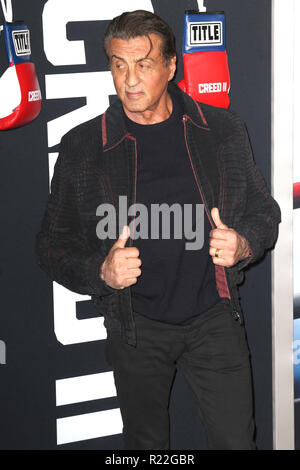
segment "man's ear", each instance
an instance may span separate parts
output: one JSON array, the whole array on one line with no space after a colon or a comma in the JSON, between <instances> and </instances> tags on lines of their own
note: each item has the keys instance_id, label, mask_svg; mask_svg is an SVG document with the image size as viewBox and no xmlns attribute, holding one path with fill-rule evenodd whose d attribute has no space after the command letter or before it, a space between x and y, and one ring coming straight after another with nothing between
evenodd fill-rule
<instances>
[{"instance_id":1,"label":"man's ear","mask_svg":"<svg viewBox=\"0 0 300 470\"><path fill-rule=\"evenodd\" d=\"M172 80L175 74L176 70L176 65L177 59L176 55L170 59L169 68L170 71L168 81Z\"/></svg>"}]
</instances>

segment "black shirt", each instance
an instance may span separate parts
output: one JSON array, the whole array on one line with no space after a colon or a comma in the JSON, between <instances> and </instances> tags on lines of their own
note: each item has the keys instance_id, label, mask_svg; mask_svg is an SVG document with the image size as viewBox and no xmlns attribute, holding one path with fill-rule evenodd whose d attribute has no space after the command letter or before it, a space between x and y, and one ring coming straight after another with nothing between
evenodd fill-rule
<instances>
[{"instance_id":1,"label":"black shirt","mask_svg":"<svg viewBox=\"0 0 300 470\"><path fill-rule=\"evenodd\" d=\"M177 97L171 94L173 105L172 113L168 119L160 123L149 125L137 124L126 117L130 133L137 139L137 185L136 202L147 207L148 213L148 231L144 225L143 237L146 233L149 238L135 238L132 244L139 249L142 263L141 270L142 274L138 278L137 283L131 286L133 310L138 313L163 322L174 324L188 324L200 314L218 302L219 298L216 287L214 265L209 254L209 232L211 228L208 218L204 211L204 220L198 219L196 226L196 204L203 205L195 180L185 144L182 116L183 112ZM170 210L170 224L165 225L170 228L170 239L162 239L163 227L162 218L159 219L159 239L151 239L151 228L154 224L151 215L151 205L165 203L170 207L175 203L181 206L176 208L177 219L176 230L180 219L183 237L178 240L174 226L175 218ZM185 238L184 212L188 210L184 204L188 204L193 215L192 224L193 231L198 228L198 242ZM200 245L201 231L204 236L204 243L201 249L187 249L186 242L195 248ZM138 233L143 228L139 224L139 217L142 213L136 212L136 228Z\"/></svg>"}]
</instances>

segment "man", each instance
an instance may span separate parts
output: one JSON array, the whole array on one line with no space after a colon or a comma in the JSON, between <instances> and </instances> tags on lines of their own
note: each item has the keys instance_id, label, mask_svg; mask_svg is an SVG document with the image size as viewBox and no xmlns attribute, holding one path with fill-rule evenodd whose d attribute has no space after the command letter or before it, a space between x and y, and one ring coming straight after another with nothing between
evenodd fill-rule
<instances>
[{"instance_id":1,"label":"man","mask_svg":"<svg viewBox=\"0 0 300 470\"><path fill-rule=\"evenodd\" d=\"M113 371L124 426L123 431L126 449L169 449L169 425L168 404L176 367L181 369L193 391L205 429L209 449L255 449L249 354L238 296L237 285L242 279L242 269L263 255L265 249L272 247L276 239L280 213L253 161L244 125L234 113L195 102L172 83L176 67L176 55L173 35L168 25L157 16L144 10L121 14L110 23L105 34L105 48L119 99L101 116L79 126L63 137L52 183L52 188L41 231L37 237L38 262L53 279L75 292L91 295L99 311L104 315L107 332L106 354ZM164 237L151 218L145 222L154 237L135 237L136 211L130 225L122 220L119 196L127 197L129 206L146 208L149 215L155 204L182 207L199 205L205 209L202 226L204 244L198 249L186 249L187 235ZM115 209L118 230L105 239L99 218L110 203ZM198 228L197 219L193 215L192 228Z\"/></svg>"}]
</instances>

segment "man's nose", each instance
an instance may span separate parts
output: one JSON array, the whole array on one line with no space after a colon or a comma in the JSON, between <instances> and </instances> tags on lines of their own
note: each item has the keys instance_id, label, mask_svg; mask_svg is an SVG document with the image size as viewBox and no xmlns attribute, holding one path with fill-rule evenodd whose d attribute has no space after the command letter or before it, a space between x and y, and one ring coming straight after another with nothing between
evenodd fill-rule
<instances>
[{"instance_id":1,"label":"man's nose","mask_svg":"<svg viewBox=\"0 0 300 470\"><path fill-rule=\"evenodd\" d=\"M126 83L129 87L133 87L137 85L139 81L138 75L136 69L136 67L129 67L127 71L126 82Z\"/></svg>"}]
</instances>

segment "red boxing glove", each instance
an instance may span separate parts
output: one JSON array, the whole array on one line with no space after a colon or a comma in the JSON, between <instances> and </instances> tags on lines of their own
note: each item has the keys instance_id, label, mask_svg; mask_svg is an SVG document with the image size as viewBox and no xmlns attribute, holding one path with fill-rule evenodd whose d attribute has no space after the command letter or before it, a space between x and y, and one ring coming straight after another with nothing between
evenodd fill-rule
<instances>
[{"instance_id":1,"label":"red boxing glove","mask_svg":"<svg viewBox=\"0 0 300 470\"><path fill-rule=\"evenodd\" d=\"M6 23L3 26L4 39L9 62L9 66L0 78L0 130L16 128L24 125L30 122L37 117L40 112L42 99L34 64L30 60L31 53L29 31L26 25L18 22Z\"/></svg>"},{"instance_id":2,"label":"red boxing glove","mask_svg":"<svg viewBox=\"0 0 300 470\"><path fill-rule=\"evenodd\" d=\"M178 83L179 87L195 100L218 107L228 108L230 104L228 93L230 88L230 79L227 55L225 48L225 20L224 13L205 13L185 12L185 19L183 41L183 57L184 79Z\"/></svg>"}]
</instances>

